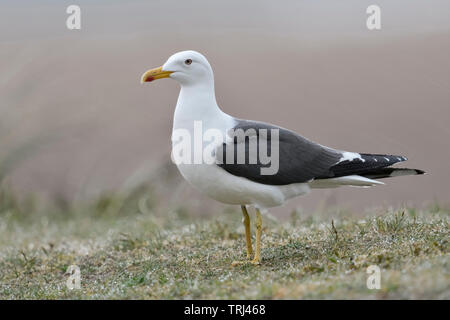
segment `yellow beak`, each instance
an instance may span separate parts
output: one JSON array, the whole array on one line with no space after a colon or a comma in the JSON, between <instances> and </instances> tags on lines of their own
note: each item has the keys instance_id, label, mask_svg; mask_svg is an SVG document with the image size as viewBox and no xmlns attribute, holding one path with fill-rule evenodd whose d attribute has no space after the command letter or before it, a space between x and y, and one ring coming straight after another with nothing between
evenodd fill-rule
<instances>
[{"instance_id":1,"label":"yellow beak","mask_svg":"<svg viewBox=\"0 0 450 320\"><path fill-rule=\"evenodd\" d=\"M163 71L161 66L157 68L151 69L147 71L142 75L141 79L141 83L150 82L154 80L165 78L168 78L172 72L173 71Z\"/></svg>"}]
</instances>

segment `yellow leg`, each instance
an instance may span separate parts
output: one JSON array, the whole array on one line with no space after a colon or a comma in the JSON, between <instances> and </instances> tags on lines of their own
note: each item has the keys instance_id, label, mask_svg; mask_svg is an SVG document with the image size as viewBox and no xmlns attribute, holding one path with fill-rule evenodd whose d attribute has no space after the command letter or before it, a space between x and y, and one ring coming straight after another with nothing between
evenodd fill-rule
<instances>
[{"instance_id":1,"label":"yellow leg","mask_svg":"<svg viewBox=\"0 0 450 320\"><path fill-rule=\"evenodd\" d=\"M245 264L250 262L250 259L253 253L253 249L252 244L251 235L250 218L247 210L245 206L241 206L242 212L244 217L243 222L245 229L246 242L247 250L247 257L248 261L234 261L231 266L235 266L241 264Z\"/></svg>"},{"instance_id":2,"label":"yellow leg","mask_svg":"<svg viewBox=\"0 0 450 320\"><path fill-rule=\"evenodd\" d=\"M261 242L262 222L262 217L259 209L256 209L256 224L255 222L256 228L256 246L254 259L250 262L253 264L260 264L261 258L260 253L261 255Z\"/></svg>"},{"instance_id":3,"label":"yellow leg","mask_svg":"<svg viewBox=\"0 0 450 320\"><path fill-rule=\"evenodd\" d=\"M259 209L256 209L256 224L255 222L256 230L256 249L255 254L253 260L241 261L235 261L231 264L234 266L251 263L255 265L259 265L261 260L261 243L262 221L262 217ZM246 206L242 206L242 210L244 217L244 224L246 232L247 252L247 256L249 260L253 252L251 240L250 225L250 219L247 211L245 207Z\"/></svg>"},{"instance_id":4,"label":"yellow leg","mask_svg":"<svg viewBox=\"0 0 450 320\"><path fill-rule=\"evenodd\" d=\"M249 215L245 206L241 206L242 212L244 217L243 221L245 228L246 241L247 249L247 258L250 259L253 253L252 242L251 238L251 234L250 219Z\"/></svg>"}]
</instances>

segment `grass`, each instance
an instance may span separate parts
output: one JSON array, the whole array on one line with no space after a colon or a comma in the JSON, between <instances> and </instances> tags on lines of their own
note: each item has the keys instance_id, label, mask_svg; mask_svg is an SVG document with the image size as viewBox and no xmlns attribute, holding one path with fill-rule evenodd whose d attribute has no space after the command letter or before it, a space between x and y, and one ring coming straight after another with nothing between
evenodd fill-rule
<instances>
[{"instance_id":1,"label":"grass","mask_svg":"<svg viewBox=\"0 0 450 320\"><path fill-rule=\"evenodd\" d=\"M231 261L245 258L244 230L239 209L226 209L208 218L196 218L182 210L168 211L149 207L145 210L138 210L143 204L133 195L127 203L136 205L124 205L123 199L108 195L91 205L65 211L37 209L31 204L19 206L10 196L0 195L0 298L5 299L330 299L404 299L415 298L450 299L449 211L438 206L422 211L411 208L370 214L364 218L339 214L332 217L315 216L307 218L294 214L289 221L278 221L270 216L263 218L263 265L230 267ZM367 268L376 264L381 270L381 289L367 289ZM65 284L70 275L66 272L71 265L77 265L81 273L81 288L70 290ZM30 210L40 211L31 215Z\"/></svg>"}]
</instances>

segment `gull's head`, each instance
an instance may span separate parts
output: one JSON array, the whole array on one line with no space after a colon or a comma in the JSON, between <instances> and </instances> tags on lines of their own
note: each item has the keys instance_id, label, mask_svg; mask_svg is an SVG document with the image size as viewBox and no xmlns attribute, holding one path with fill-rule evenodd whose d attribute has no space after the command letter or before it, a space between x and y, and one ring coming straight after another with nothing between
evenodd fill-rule
<instances>
[{"instance_id":1,"label":"gull's head","mask_svg":"<svg viewBox=\"0 0 450 320\"><path fill-rule=\"evenodd\" d=\"M213 74L211 66L205 57L198 52L189 50L180 52L174 54L160 67L148 70L141 76L141 83L149 82L163 78L171 78L176 80L182 85L193 85L205 83L212 83L213 79Z\"/></svg>"}]
</instances>

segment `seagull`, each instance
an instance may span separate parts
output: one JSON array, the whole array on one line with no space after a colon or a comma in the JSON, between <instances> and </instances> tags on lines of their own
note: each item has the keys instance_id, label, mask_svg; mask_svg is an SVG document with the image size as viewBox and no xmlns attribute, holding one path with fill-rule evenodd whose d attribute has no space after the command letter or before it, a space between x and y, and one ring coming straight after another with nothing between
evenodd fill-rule
<instances>
[{"instance_id":1,"label":"seagull","mask_svg":"<svg viewBox=\"0 0 450 320\"><path fill-rule=\"evenodd\" d=\"M198 52L190 50L175 53L160 67L148 70L141 76L141 83L151 82L158 79L171 78L180 84L180 90L174 114L172 136L172 158L184 179L201 192L222 203L241 206L245 231L247 259L242 261L233 261L232 266L247 264L259 265L261 261L261 244L262 222L261 211L284 204L289 199L306 194L312 189L345 186L367 187L383 184L379 179L407 175L416 175L425 174L423 170L404 168L392 168L395 163L406 161L406 157L394 155L361 153L336 150L311 141L292 131L278 126L262 122L235 118L222 111L216 102L213 70L207 59ZM250 218L247 209L251 205L256 211L256 228L255 251L252 244Z\"/></svg>"}]
</instances>

